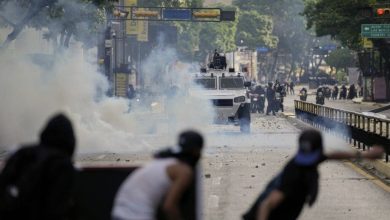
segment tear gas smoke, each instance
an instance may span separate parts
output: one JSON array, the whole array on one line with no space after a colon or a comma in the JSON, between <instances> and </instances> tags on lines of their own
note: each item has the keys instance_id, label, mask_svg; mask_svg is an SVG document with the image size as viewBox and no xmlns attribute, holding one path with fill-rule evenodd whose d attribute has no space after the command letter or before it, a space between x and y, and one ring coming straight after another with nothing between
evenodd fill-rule
<instances>
[{"instance_id":1,"label":"tear gas smoke","mask_svg":"<svg viewBox=\"0 0 390 220\"><path fill-rule=\"evenodd\" d=\"M32 58L37 56L26 56L23 44L35 45L32 41L24 42L18 41L18 49L11 49L7 52L0 55L1 72L0 77L0 101L1 105L0 118L0 147L36 141L40 130L49 116L59 111L65 112L73 121L78 141L78 150L83 152L100 151L108 151L112 152L152 150L175 142L177 133L184 128L198 128L199 130L212 121L213 111L209 102L196 99L187 95L186 91L192 82L189 72L190 65L186 64L176 65L169 65L177 62L177 56L174 50L161 47L156 48L144 63L143 71L146 88L150 96L140 101L144 105L138 105L134 101L130 103L127 99L105 97L105 93L109 87L106 79L101 73L97 72L97 66L86 61L88 54L96 58L96 54L92 52L84 53L76 47L60 54L45 56L52 58L54 62L49 66L36 64ZM149 143L144 140L145 133L156 133L163 136L155 143ZM176 92L172 93L171 86L177 86Z\"/></svg>"}]
</instances>

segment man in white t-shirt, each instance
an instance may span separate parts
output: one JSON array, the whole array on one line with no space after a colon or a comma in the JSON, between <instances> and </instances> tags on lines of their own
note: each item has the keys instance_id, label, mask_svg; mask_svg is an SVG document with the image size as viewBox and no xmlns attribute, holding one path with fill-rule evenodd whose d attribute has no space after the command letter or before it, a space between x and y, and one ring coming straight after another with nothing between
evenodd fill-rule
<instances>
[{"instance_id":1,"label":"man in white t-shirt","mask_svg":"<svg viewBox=\"0 0 390 220\"><path fill-rule=\"evenodd\" d=\"M152 220L156 219L157 211L160 206L168 220L177 220L182 219L178 204L183 195L189 187L193 180L197 163L200 158L203 145L203 139L200 134L194 131L185 131L179 135L178 146L176 149L168 149L160 152L155 155L155 159L147 165L137 170L124 181L117 194L114 203L112 214L113 220Z\"/></svg>"}]
</instances>

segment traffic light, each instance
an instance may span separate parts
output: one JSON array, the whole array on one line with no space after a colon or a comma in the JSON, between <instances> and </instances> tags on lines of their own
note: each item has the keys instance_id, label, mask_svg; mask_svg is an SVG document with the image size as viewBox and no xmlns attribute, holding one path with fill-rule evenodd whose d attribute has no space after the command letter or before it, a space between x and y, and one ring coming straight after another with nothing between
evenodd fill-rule
<instances>
[{"instance_id":1,"label":"traffic light","mask_svg":"<svg viewBox=\"0 0 390 220\"><path fill-rule=\"evenodd\" d=\"M390 4L388 3L380 3L372 5L372 9L373 17L379 19L389 19L390 17Z\"/></svg>"},{"instance_id":2,"label":"traffic light","mask_svg":"<svg viewBox=\"0 0 390 220\"><path fill-rule=\"evenodd\" d=\"M389 17L390 15L390 8L377 8L376 11L376 16L381 17Z\"/></svg>"}]
</instances>

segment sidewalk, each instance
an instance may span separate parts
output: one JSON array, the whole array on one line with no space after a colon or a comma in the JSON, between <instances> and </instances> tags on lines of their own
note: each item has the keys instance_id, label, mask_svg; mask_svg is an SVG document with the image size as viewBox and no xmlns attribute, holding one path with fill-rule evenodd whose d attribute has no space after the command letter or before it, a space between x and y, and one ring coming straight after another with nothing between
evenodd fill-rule
<instances>
[{"instance_id":1,"label":"sidewalk","mask_svg":"<svg viewBox=\"0 0 390 220\"><path fill-rule=\"evenodd\" d=\"M351 111L360 113L369 111L380 108L385 106L390 105L390 103L386 103L366 102L356 103L351 100L337 100L325 99L325 104L324 106ZM308 95L307 102L310 102L315 103L315 101L316 95L315 97L316 90L312 89L311 89L309 90L308 91ZM390 119L390 110L385 111L378 113L386 116L386 117ZM299 90L303 87L302 86L298 86L295 90L295 94L299 94ZM294 99L299 99L298 95L295 95ZM292 103L288 103L288 105L292 105L293 107L293 99L292 101L291 99ZM291 96L290 94L290 98L292 98Z\"/></svg>"}]
</instances>

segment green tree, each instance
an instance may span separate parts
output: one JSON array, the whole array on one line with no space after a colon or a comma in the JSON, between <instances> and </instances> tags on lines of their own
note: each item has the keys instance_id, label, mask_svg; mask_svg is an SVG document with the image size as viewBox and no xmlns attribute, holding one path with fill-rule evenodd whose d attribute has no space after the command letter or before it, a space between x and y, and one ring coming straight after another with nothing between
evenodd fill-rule
<instances>
[{"instance_id":1,"label":"green tree","mask_svg":"<svg viewBox=\"0 0 390 220\"><path fill-rule=\"evenodd\" d=\"M34 0L30 1L20 0L0 0L0 25L7 27L11 27L12 31L3 43L1 48L6 48L20 33L26 27L31 27L37 29L48 29L44 36L46 39L55 41L60 46L68 47L71 37L74 37L78 40L84 41L86 46L91 46L90 36L95 34L99 28L100 24L104 23L105 17L104 6L106 6L102 0ZM25 16L20 17L21 14Z\"/></svg>"},{"instance_id":2,"label":"green tree","mask_svg":"<svg viewBox=\"0 0 390 220\"><path fill-rule=\"evenodd\" d=\"M237 20L233 22L210 22L188 23L178 22L174 24L178 27L178 50L182 57L186 58L190 60L195 60L202 61L209 52L218 49L219 51L228 52L236 50L235 37L238 20ZM213 5L213 7L221 8L224 10L230 10L235 11L238 9L235 7L218 4L217 5Z\"/></svg>"},{"instance_id":3,"label":"green tree","mask_svg":"<svg viewBox=\"0 0 390 220\"><path fill-rule=\"evenodd\" d=\"M332 52L325 58L325 62L333 69L335 69L335 74L337 74L341 68L342 70L343 68L344 72L347 72L347 68L350 67L355 66L356 62L355 56L353 51L349 49L343 48L345 49L338 49Z\"/></svg>"},{"instance_id":4,"label":"green tree","mask_svg":"<svg viewBox=\"0 0 390 220\"><path fill-rule=\"evenodd\" d=\"M308 61L310 49L317 43L314 34L305 29L305 19L300 14L304 8L303 0L236 0L232 2L242 10L250 11L253 10L262 15L268 15L272 20L273 29L272 34L278 39L277 43L274 47L274 59L271 65L268 69L268 73L272 75L274 73L278 63L283 63L285 67L289 67L288 76L289 78L298 68L299 65L301 70L308 68L303 68L304 64L310 62Z\"/></svg>"},{"instance_id":5,"label":"green tree","mask_svg":"<svg viewBox=\"0 0 390 220\"><path fill-rule=\"evenodd\" d=\"M368 17L361 16L361 8L370 6L371 4L375 3L375 0L345 0L341 1L337 0L305 0L305 8L302 14L307 18L307 29L314 28L315 32L317 36L324 36L329 35L333 38L340 41L345 46L352 49L359 49L361 40L360 35L361 23L372 22Z\"/></svg>"},{"instance_id":6,"label":"green tree","mask_svg":"<svg viewBox=\"0 0 390 220\"><path fill-rule=\"evenodd\" d=\"M201 25L196 23L177 22L175 25L177 27L178 31L178 37L177 50L180 55L184 58L188 60L201 60L196 56L200 56L199 52L200 48L199 49L200 37Z\"/></svg>"},{"instance_id":7,"label":"green tree","mask_svg":"<svg viewBox=\"0 0 390 220\"><path fill-rule=\"evenodd\" d=\"M272 18L269 16L259 14L257 11L252 10L248 11L241 11L239 17L239 21L237 27L236 41L239 46L242 43L250 48L254 49L259 46L266 46L271 48L275 48L277 44L278 39L274 36L272 34L273 29L273 25Z\"/></svg>"}]
</instances>

